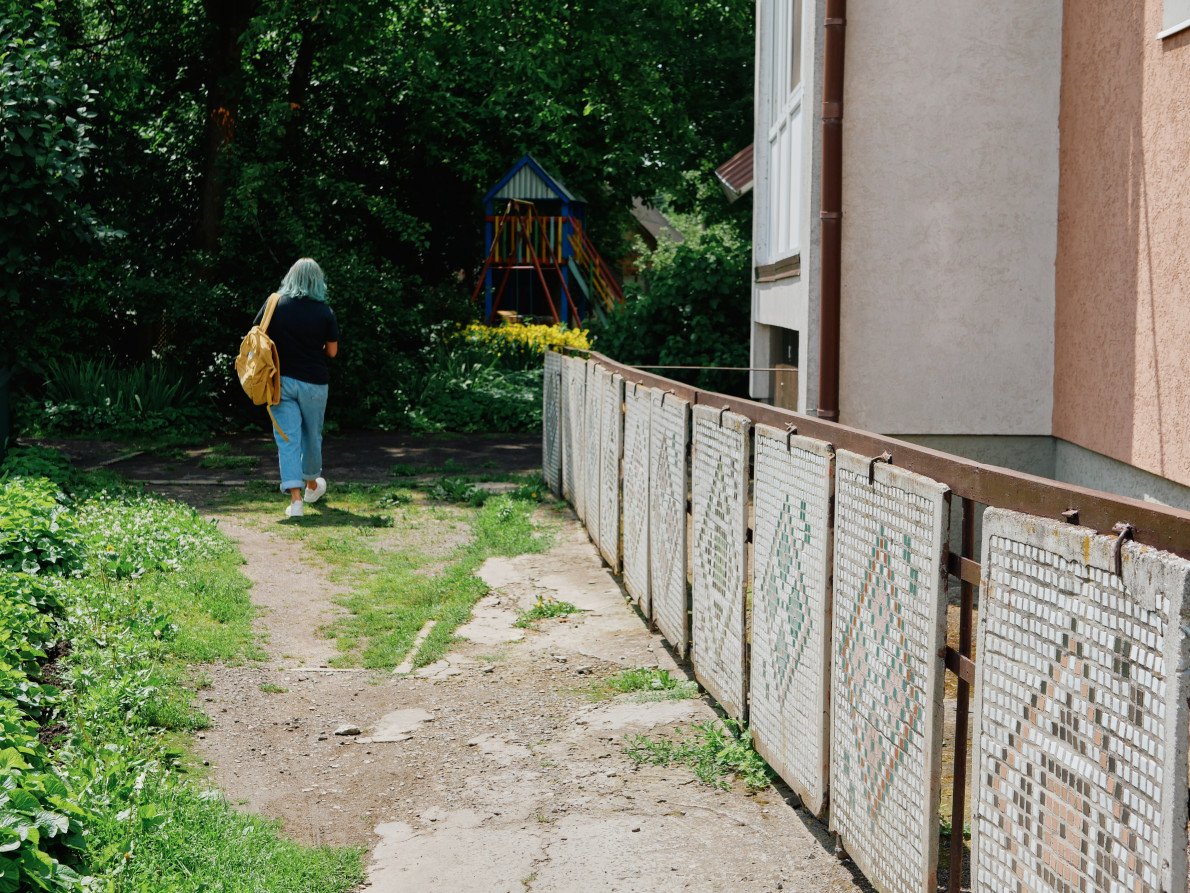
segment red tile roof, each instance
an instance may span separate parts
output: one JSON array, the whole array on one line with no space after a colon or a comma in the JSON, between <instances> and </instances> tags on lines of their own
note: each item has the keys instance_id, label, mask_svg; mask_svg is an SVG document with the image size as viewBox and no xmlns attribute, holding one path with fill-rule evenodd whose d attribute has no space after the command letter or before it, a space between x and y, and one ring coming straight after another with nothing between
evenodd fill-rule
<instances>
[{"instance_id":1,"label":"red tile roof","mask_svg":"<svg viewBox=\"0 0 1190 893\"><path fill-rule=\"evenodd\" d=\"M749 145L715 169L715 174L730 202L734 201L752 189L753 183L753 146Z\"/></svg>"}]
</instances>

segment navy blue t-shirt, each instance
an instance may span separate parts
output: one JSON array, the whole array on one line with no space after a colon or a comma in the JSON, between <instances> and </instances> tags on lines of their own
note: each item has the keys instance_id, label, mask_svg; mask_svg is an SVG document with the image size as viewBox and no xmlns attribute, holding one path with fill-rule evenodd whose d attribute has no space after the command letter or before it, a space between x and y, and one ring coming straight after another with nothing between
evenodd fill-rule
<instances>
[{"instance_id":1,"label":"navy blue t-shirt","mask_svg":"<svg viewBox=\"0 0 1190 893\"><path fill-rule=\"evenodd\" d=\"M339 341L339 332L334 312L327 304L310 298L281 296L266 333L277 346L281 375L314 384L329 384L329 367L324 348L326 342ZM267 300L254 319L254 325L261 322L267 304Z\"/></svg>"}]
</instances>

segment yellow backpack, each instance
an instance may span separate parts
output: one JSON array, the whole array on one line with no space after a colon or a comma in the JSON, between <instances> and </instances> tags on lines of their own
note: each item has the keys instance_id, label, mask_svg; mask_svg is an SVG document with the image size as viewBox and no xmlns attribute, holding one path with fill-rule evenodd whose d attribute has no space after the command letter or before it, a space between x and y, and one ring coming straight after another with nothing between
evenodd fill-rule
<instances>
[{"instance_id":1,"label":"yellow backpack","mask_svg":"<svg viewBox=\"0 0 1190 893\"><path fill-rule=\"evenodd\" d=\"M267 336L267 330L280 298L279 293L273 293L269 298L260 324L254 326L242 340L235 367L242 388L255 405L265 405L273 425L284 441L288 442L288 438L273 416L271 406L279 404L281 395L280 366L276 344Z\"/></svg>"}]
</instances>

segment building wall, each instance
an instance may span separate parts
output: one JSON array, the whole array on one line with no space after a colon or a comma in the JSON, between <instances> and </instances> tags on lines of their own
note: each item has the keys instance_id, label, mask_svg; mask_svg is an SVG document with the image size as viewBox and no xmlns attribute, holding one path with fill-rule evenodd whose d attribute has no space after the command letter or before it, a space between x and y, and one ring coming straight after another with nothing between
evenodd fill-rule
<instances>
[{"instance_id":1,"label":"building wall","mask_svg":"<svg viewBox=\"0 0 1190 893\"><path fill-rule=\"evenodd\" d=\"M802 23L803 38L802 79L803 84L801 199L799 214L801 272L798 277L752 285L752 315L751 366L760 369L772 368L776 356L774 346L780 338L772 329L791 329L800 333L798 408L809 412L817 407L818 375L818 287L820 263L820 199L823 0L803 0ZM767 152L769 123L765 117L763 98L768 94L768 69L760 57L758 33L754 125L754 198L753 231L754 257L760 257L767 245L768 202L782 199L771 190ZM750 395L765 400L772 397L772 374L759 372L751 376ZM772 0L760 0L757 4L758 23L764 21L765 5Z\"/></svg>"},{"instance_id":2,"label":"building wall","mask_svg":"<svg viewBox=\"0 0 1190 893\"><path fill-rule=\"evenodd\" d=\"M1052 414L1054 277L1058 176L1058 110L1062 15L1060 3L1002 0L993 11L982 0L850 0L847 11L844 132L840 409L844 423L886 433L1050 435Z\"/></svg>"},{"instance_id":3,"label":"building wall","mask_svg":"<svg viewBox=\"0 0 1190 893\"><path fill-rule=\"evenodd\" d=\"M1163 0L1118 3L1066 0L1062 63L1060 176L1055 330L1054 433L1065 440L1185 485L1190 485L1190 31L1159 40Z\"/></svg>"}]
</instances>

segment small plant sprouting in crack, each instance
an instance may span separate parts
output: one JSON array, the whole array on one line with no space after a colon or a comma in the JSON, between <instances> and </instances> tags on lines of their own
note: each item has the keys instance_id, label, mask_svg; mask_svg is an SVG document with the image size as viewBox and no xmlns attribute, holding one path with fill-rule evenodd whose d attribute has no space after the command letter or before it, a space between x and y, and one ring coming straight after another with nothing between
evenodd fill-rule
<instances>
[{"instance_id":1,"label":"small plant sprouting in crack","mask_svg":"<svg viewBox=\"0 0 1190 893\"><path fill-rule=\"evenodd\" d=\"M592 700L603 700L620 695L631 695L630 701L647 702L669 700L681 700L699 697L700 690L697 682L676 676L668 670L653 667L628 669L592 684L588 694Z\"/></svg>"},{"instance_id":2,"label":"small plant sprouting in crack","mask_svg":"<svg viewBox=\"0 0 1190 893\"><path fill-rule=\"evenodd\" d=\"M288 692L289 688L270 682L264 682L259 685L259 691L269 694L283 694Z\"/></svg>"},{"instance_id":3,"label":"small plant sprouting in crack","mask_svg":"<svg viewBox=\"0 0 1190 893\"><path fill-rule=\"evenodd\" d=\"M513 625L518 628L531 628L538 620L563 617L581 611L573 604L550 597L538 596L532 608L521 612L518 616Z\"/></svg>"},{"instance_id":4,"label":"small plant sprouting in crack","mask_svg":"<svg viewBox=\"0 0 1190 893\"><path fill-rule=\"evenodd\" d=\"M706 721L695 724L688 734L670 738L651 738L645 735L630 736L626 741L625 753L638 765L668 766L676 764L688 766L699 780L726 791L734 778L741 779L750 792L767 788L773 778L772 770L753 747L750 730L735 720L728 718L723 720Z\"/></svg>"}]
</instances>

